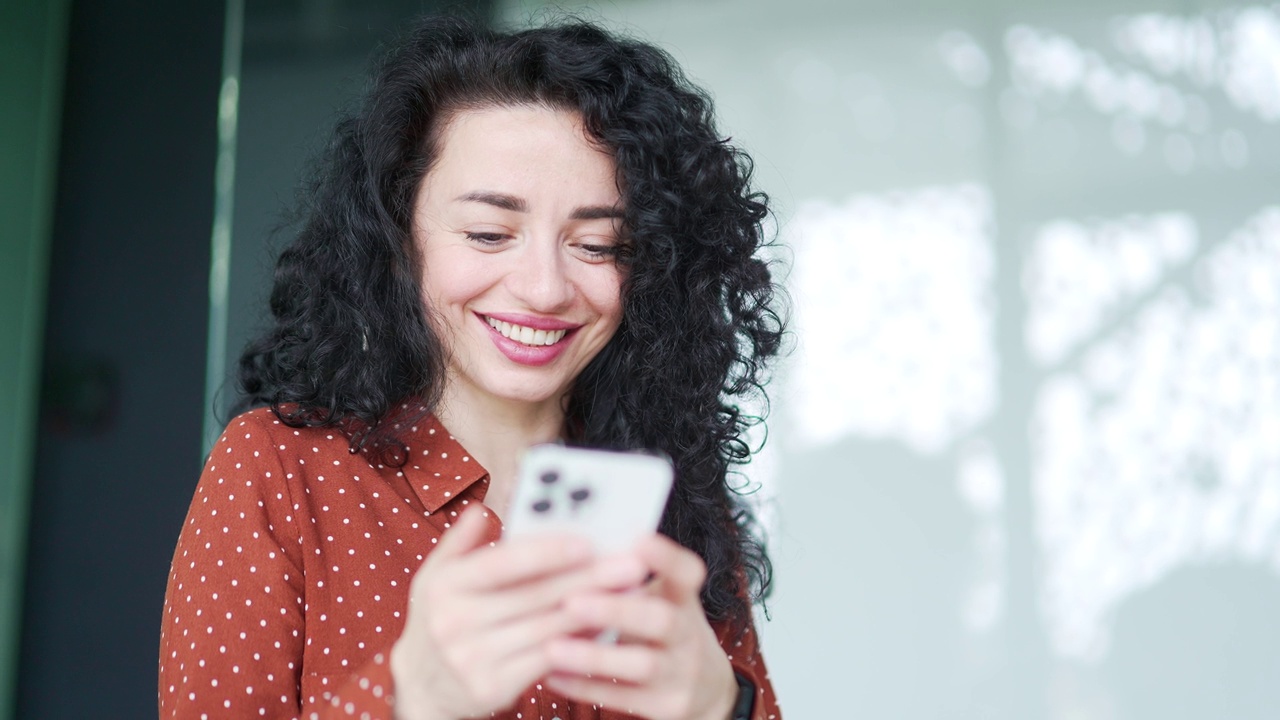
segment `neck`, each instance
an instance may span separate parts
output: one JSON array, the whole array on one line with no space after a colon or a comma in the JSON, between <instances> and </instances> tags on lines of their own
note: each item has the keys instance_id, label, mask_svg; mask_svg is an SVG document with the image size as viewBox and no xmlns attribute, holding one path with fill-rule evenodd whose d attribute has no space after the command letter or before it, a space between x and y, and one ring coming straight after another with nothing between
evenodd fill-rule
<instances>
[{"instance_id":1,"label":"neck","mask_svg":"<svg viewBox=\"0 0 1280 720\"><path fill-rule=\"evenodd\" d=\"M450 383L434 413L454 437L489 473L490 480L485 503L491 509L502 514L514 489L520 459L526 449L533 445L561 440L565 417L558 398L540 403L527 403L504 401L467 392L454 383Z\"/></svg>"}]
</instances>

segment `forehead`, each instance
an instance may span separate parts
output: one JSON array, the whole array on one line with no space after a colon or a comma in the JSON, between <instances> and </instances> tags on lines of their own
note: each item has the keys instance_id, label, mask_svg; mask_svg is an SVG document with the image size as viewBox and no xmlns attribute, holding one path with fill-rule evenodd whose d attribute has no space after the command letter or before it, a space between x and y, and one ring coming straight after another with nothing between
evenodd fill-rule
<instances>
[{"instance_id":1,"label":"forehead","mask_svg":"<svg viewBox=\"0 0 1280 720\"><path fill-rule=\"evenodd\" d=\"M580 115L575 111L532 105L509 106L489 106L455 111L446 121L438 134L435 161L425 180L438 189L466 192L478 189L510 193L536 201L549 195L570 193L576 203L617 204L620 199L613 156L588 135Z\"/></svg>"}]
</instances>

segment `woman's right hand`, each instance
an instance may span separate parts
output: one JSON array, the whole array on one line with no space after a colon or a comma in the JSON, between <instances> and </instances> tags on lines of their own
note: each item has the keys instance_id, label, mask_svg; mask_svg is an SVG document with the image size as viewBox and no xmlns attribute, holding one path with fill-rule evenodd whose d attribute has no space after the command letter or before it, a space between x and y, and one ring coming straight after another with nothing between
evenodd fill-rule
<instances>
[{"instance_id":1,"label":"woman's right hand","mask_svg":"<svg viewBox=\"0 0 1280 720\"><path fill-rule=\"evenodd\" d=\"M551 670L544 647L547 641L585 629L561 608L561 601L571 592L587 589L620 589L641 585L646 571L641 562L621 555L606 563L593 561L589 541L571 536L535 537L490 546L484 541L486 524L479 509L473 507L461 515L420 568L412 581L405 628L389 655L396 691L396 717L400 720L457 720L491 713L509 707L523 691Z\"/></svg>"}]
</instances>

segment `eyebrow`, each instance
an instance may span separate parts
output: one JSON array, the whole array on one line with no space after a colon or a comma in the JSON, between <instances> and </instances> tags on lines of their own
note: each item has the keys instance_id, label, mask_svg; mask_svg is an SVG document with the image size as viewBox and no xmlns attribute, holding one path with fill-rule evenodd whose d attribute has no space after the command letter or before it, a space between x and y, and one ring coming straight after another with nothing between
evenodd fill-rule
<instances>
[{"instance_id":1,"label":"eyebrow","mask_svg":"<svg viewBox=\"0 0 1280 720\"><path fill-rule=\"evenodd\" d=\"M621 208L610 206L586 206L575 209L570 218L576 220L617 219L619 220L624 219L624 214Z\"/></svg>"},{"instance_id":2,"label":"eyebrow","mask_svg":"<svg viewBox=\"0 0 1280 720\"><path fill-rule=\"evenodd\" d=\"M458 196L455 200L462 202L475 202L490 205L505 210L524 213L528 212L528 203L522 198L507 194L487 191L475 191ZM622 208L612 206L584 206L574 209L569 218L575 220L623 219L624 215Z\"/></svg>"}]
</instances>

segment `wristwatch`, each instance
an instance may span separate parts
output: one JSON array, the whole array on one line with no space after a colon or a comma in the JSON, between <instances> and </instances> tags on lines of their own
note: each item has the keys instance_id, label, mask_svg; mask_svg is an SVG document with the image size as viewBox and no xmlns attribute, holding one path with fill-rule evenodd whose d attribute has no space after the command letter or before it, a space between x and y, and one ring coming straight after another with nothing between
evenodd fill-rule
<instances>
[{"instance_id":1,"label":"wristwatch","mask_svg":"<svg viewBox=\"0 0 1280 720\"><path fill-rule=\"evenodd\" d=\"M756 689L753 683L741 674L735 671L734 675L738 686L738 692L730 719L735 720L751 720L754 704Z\"/></svg>"}]
</instances>

